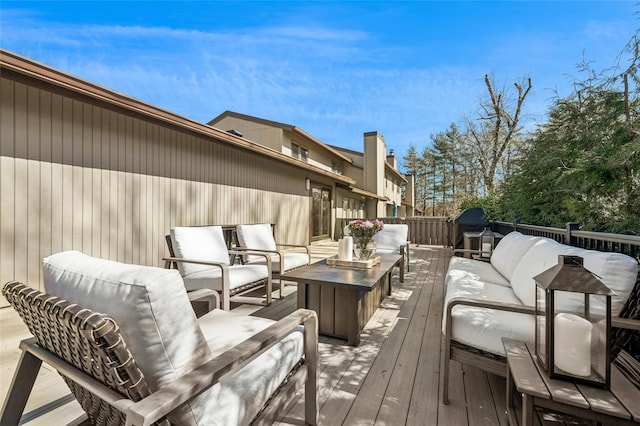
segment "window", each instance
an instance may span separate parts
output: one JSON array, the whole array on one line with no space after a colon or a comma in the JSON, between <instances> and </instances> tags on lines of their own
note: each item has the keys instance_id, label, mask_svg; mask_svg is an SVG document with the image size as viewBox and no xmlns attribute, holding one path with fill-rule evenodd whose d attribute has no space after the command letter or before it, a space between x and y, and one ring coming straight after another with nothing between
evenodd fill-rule
<instances>
[{"instance_id":1,"label":"window","mask_svg":"<svg viewBox=\"0 0 640 426\"><path fill-rule=\"evenodd\" d=\"M295 158L300 159L304 161L308 161L309 155L309 150L297 144L292 142L291 145L291 154L293 158Z\"/></svg>"},{"instance_id":2,"label":"window","mask_svg":"<svg viewBox=\"0 0 640 426\"><path fill-rule=\"evenodd\" d=\"M343 214L342 218L347 219L362 218L364 214L364 201L348 197L343 197Z\"/></svg>"}]
</instances>

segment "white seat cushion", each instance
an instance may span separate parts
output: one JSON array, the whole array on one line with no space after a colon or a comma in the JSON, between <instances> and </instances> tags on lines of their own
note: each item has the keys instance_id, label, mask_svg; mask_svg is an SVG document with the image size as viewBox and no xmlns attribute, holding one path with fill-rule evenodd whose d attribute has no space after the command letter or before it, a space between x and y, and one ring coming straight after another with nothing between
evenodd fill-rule
<instances>
[{"instance_id":1,"label":"white seat cushion","mask_svg":"<svg viewBox=\"0 0 640 426\"><path fill-rule=\"evenodd\" d=\"M448 270L445 280L445 285L449 285L450 282L462 279L469 278L475 280L482 281L508 287L510 286L509 281L504 277L488 262L481 261L462 257L451 257Z\"/></svg>"},{"instance_id":2,"label":"white seat cushion","mask_svg":"<svg viewBox=\"0 0 640 426\"><path fill-rule=\"evenodd\" d=\"M197 227L193 227L176 227L171 229L170 232L174 253L176 257L194 260L203 260L226 264L229 264L229 255L221 226L207 226ZM182 262L178 262L178 269L183 276L187 276L197 272L208 270L213 268L211 266Z\"/></svg>"},{"instance_id":3,"label":"white seat cushion","mask_svg":"<svg viewBox=\"0 0 640 426\"><path fill-rule=\"evenodd\" d=\"M236 233L240 246L245 248L263 250L277 250L272 228L270 224L253 224L249 225L244 224L236 226ZM259 257L253 256L245 256L245 262L253 262L260 259Z\"/></svg>"},{"instance_id":4,"label":"white seat cushion","mask_svg":"<svg viewBox=\"0 0 640 426\"><path fill-rule=\"evenodd\" d=\"M493 251L491 257L490 261L494 268L510 282L514 271L514 270L525 254L540 238L531 236L524 235L518 232L514 231L502 238Z\"/></svg>"},{"instance_id":5,"label":"white seat cushion","mask_svg":"<svg viewBox=\"0 0 640 426\"><path fill-rule=\"evenodd\" d=\"M502 338L507 337L524 341L534 341L535 321L533 315L496 311L497 310L461 306L453 307L452 316L452 337L455 341L492 353L504 356ZM522 304L509 287L487 283L469 278L458 280L449 284L446 289L445 305L446 307L453 298L462 297L478 300L487 300L505 303ZM446 329L446 314L443 319L443 333Z\"/></svg>"},{"instance_id":6,"label":"white seat cushion","mask_svg":"<svg viewBox=\"0 0 640 426\"><path fill-rule=\"evenodd\" d=\"M213 388L214 393L210 397L212 402L202 411L201 424L222 426L231 425L248 424L258 413L271 395L303 356L304 346L303 329L300 325L273 346L234 375L225 378ZM227 350L247 339L271 325L274 321L257 317L241 315L219 310L215 310L198 319L204 335L211 345L211 350L214 356Z\"/></svg>"},{"instance_id":7,"label":"white seat cushion","mask_svg":"<svg viewBox=\"0 0 640 426\"><path fill-rule=\"evenodd\" d=\"M268 276L268 269L266 265L252 264L244 265L232 265L228 267L229 277L229 286L230 290L238 288L251 283L266 279ZM191 291L199 289L213 289L219 292L222 292L222 275L221 268L216 268L199 271L183 277L184 284L187 290Z\"/></svg>"},{"instance_id":8,"label":"white seat cushion","mask_svg":"<svg viewBox=\"0 0 640 426\"><path fill-rule=\"evenodd\" d=\"M407 244L408 236L408 225L404 224L385 224L382 230L373 235L373 239L375 242L378 249L385 249L394 250L398 252L401 245Z\"/></svg>"},{"instance_id":9,"label":"white seat cushion","mask_svg":"<svg viewBox=\"0 0 640 426\"><path fill-rule=\"evenodd\" d=\"M129 349L146 379L150 389L154 391L180 377L202 363L210 357L210 351L205 338L201 331L187 296L179 271L119 263L91 257L76 251L67 251L44 258L44 286L47 293L65 299L89 309L106 314L114 319L118 325ZM193 407L200 405L207 397L208 391L197 399L178 410L170 419L178 423L193 422Z\"/></svg>"}]
</instances>

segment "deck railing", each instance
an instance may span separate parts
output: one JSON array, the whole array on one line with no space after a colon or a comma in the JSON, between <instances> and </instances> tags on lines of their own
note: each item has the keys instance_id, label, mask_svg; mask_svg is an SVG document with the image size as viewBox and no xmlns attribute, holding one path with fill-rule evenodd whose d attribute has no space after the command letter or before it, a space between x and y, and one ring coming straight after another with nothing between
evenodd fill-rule
<instances>
[{"instance_id":1,"label":"deck railing","mask_svg":"<svg viewBox=\"0 0 640 426\"><path fill-rule=\"evenodd\" d=\"M491 230L505 235L512 231L518 231L524 234L551 238L561 243L577 247L601 251L623 253L640 260L640 236L586 231L580 231L578 223L568 223L565 228L556 228L525 224L496 221L491 221ZM452 246L453 234L453 219L448 217L415 217L403 218L383 217L379 219L386 223L404 223L409 225L409 238L413 244ZM353 219L336 219L337 236L341 238L344 227Z\"/></svg>"},{"instance_id":2,"label":"deck railing","mask_svg":"<svg viewBox=\"0 0 640 426\"><path fill-rule=\"evenodd\" d=\"M640 236L607 233L587 231L580 231L578 223L568 223L564 229L522 224L516 222L512 223L496 221L491 221L492 230L504 234L515 230L527 235L544 236L568 245L588 249L609 252L623 253L640 260Z\"/></svg>"}]
</instances>

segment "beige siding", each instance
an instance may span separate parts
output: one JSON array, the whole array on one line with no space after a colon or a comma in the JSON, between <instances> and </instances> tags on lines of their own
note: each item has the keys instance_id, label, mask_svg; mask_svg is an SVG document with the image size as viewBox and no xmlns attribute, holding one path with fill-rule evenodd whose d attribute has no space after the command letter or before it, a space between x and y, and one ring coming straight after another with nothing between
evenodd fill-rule
<instances>
[{"instance_id":1,"label":"beige siding","mask_svg":"<svg viewBox=\"0 0 640 426\"><path fill-rule=\"evenodd\" d=\"M353 165L346 165L344 170L344 174L349 177L353 179L357 182L357 186L361 188L364 187L364 169L361 167L357 167Z\"/></svg>"},{"instance_id":2,"label":"beige siding","mask_svg":"<svg viewBox=\"0 0 640 426\"><path fill-rule=\"evenodd\" d=\"M161 266L161 257L166 255L164 236L174 225L223 224L267 222L276 223L277 240L291 243L307 243L309 238L309 199L304 184L306 174L300 169L242 150L146 119L70 97L47 87L36 87L3 76L0 85L0 284L15 279L38 287L42 282L41 259L57 251L74 249L96 256L125 262Z\"/></svg>"},{"instance_id":3,"label":"beige siding","mask_svg":"<svg viewBox=\"0 0 640 426\"><path fill-rule=\"evenodd\" d=\"M215 125L216 128L226 131L233 129L240 131L246 139L256 142L278 151L282 152L283 129L271 126L261 123L242 119L234 117L224 117L220 122Z\"/></svg>"}]
</instances>

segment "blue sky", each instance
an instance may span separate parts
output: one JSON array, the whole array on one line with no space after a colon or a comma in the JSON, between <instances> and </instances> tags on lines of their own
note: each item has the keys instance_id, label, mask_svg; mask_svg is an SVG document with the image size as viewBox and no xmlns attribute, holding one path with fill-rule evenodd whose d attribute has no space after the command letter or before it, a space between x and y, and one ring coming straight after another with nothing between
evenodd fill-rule
<instances>
[{"instance_id":1,"label":"blue sky","mask_svg":"<svg viewBox=\"0 0 640 426\"><path fill-rule=\"evenodd\" d=\"M101 2L13 1L1 0L0 5L0 46L61 70L203 123L228 110L295 125L326 143L362 151L363 133L378 130L385 138L388 148L403 156L411 142L419 149L430 143L430 135L447 129L451 122L460 123L475 112L480 98L487 92L482 79L486 73L493 74L502 87L529 76L534 86L524 110L528 127L543 121L555 94L568 95L574 78L583 79L575 66L585 58L598 70L613 67L619 54L638 26L637 12L640 8L632 1L445 2L425 1L402 2L244 1L213 2L127 1Z\"/></svg>"}]
</instances>

